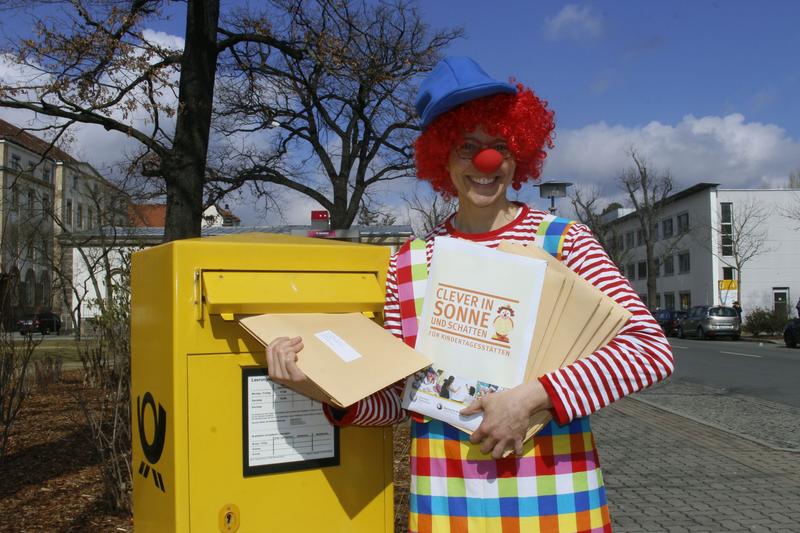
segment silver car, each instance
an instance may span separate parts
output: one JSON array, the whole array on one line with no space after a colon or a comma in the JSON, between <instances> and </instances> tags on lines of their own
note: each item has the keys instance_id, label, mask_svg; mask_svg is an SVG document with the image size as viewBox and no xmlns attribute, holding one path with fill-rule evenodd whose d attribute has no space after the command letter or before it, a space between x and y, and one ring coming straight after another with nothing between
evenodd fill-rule
<instances>
[{"instance_id":1,"label":"silver car","mask_svg":"<svg viewBox=\"0 0 800 533\"><path fill-rule=\"evenodd\" d=\"M693 307L685 318L680 321L677 330L677 336L681 338L695 336L700 339L715 338L724 336L729 337L733 340L739 340L741 333L741 321L735 309L731 307L702 305Z\"/></svg>"}]
</instances>

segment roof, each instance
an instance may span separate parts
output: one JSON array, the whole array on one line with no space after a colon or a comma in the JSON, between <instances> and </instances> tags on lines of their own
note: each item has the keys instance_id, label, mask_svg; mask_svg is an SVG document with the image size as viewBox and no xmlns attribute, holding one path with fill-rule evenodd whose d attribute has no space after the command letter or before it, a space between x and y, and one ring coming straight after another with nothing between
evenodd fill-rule
<instances>
[{"instance_id":1,"label":"roof","mask_svg":"<svg viewBox=\"0 0 800 533\"><path fill-rule=\"evenodd\" d=\"M163 241L164 227L100 227L62 235L61 239L75 239L91 243L92 238L99 238L104 235L113 236L119 245L141 245L158 244ZM284 226L230 226L201 228L201 237L253 233L267 233L291 235L296 235L300 232L314 231L310 225L286 225ZM410 225L396 225L394 226L354 226L350 229L356 231L362 237L379 238L395 236L402 237L408 237L413 233Z\"/></svg>"},{"instance_id":2,"label":"roof","mask_svg":"<svg viewBox=\"0 0 800 533\"><path fill-rule=\"evenodd\" d=\"M228 218L235 221L240 222L240 218L238 217L231 211L227 207L225 208L216 207L221 216Z\"/></svg>"},{"instance_id":3,"label":"roof","mask_svg":"<svg viewBox=\"0 0 800 533\"><path fill-rule=\"evenodd\" d=\"M51 158L55 160L64 161L72 163L78 163L78 161L61 149L42 139L10 123L0 119L0 139L8 140L28 149L37 154Z\"/></svg>"},{"instance_id":4,"label":"roof","mask_svg":"<svg viewBox=\"0 0 800 533\"><path fill-rule=\"evenodd\" d=\"M663 207L670 204L700 192L707 189L718 187L719 184L715 183L711 183L701 182L667 197L657 205ZM636 210L608 222L610 224L614 224L635 218L636 216Z\"/></svg>"},{"instance_id":5,"label":"roof","mask_svg":"<svg viewBox=\"0 0 800 533\"><path fill-rule=\"evenodd\" d=\"M128 209L128 218L132 228L155 228L160 229L162 236L166 218L166 204L129 204Z\"/></svg>"}]
</instances>

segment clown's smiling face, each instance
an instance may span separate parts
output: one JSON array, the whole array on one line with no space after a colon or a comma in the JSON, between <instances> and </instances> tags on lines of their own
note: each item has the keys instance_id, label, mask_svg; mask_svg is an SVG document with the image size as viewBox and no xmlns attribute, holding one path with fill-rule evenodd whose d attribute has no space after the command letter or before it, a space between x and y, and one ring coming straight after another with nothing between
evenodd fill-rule
<instances>
[{"instance_id":1,"label":"clown's smiling face","mask_svg":"<svg viewBox=\"0 0 800 533\"><path fill-rule=\"evenodd\" d=\"M447 169L453 184L458 193L459 202L463 207L465 203L477 208L498 207L506 205L506 191L513 178L516 168L516 164L512 156L503 160L497 169L487 172L481 171L474 165L472 160L459 155L458 145L450 151ZM462 153L478 146L491 147L505 144L505 139L489 135L479 126L475 131L465 134L460 145Z\"/></svg>"}]
</instances>

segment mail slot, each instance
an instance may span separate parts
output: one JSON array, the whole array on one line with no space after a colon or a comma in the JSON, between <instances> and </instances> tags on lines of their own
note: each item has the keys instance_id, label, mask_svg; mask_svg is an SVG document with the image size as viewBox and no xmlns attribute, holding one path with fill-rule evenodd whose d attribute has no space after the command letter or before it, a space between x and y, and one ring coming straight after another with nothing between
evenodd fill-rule
<instances>
[{"instance_id":1,"label":"mail slot","mask_svg":"<svg viewBox=\"0 0 800 533\"><path fill-rule=\"evenodd\" d=\"M235 318L249 314L307 312L362 312L381 322L388 248L299 237L255 233L172 242L135 253L132 268L132 309L133 503L136 532L267 532L271 531L388 532L393 530L392 437L390 428L333 428L322 418L320 405L268 381L264 348L245 333Z\"/></svg>"}]
</instances>

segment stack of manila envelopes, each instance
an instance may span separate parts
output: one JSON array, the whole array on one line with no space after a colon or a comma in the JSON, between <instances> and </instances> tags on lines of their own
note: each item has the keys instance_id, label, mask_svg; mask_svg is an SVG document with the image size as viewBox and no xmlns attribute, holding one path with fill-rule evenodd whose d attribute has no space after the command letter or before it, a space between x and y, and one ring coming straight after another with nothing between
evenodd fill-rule
<instances>
[{"instance_id":1,"label":"stack of manila envelopes","mask_svg":"<svg viewBox=\"0 0 800 533\"><path fill-rule=\"evenodd\" d=\"M309 377L305 383L283 383L299 393L321 402L340 407L347 407L368 396L430 365L431 361L405 344L379 325L359 313L331 314L314 313L298 314L270 314L246 317L239 321L240 325L266 347L274 338L302 336L304 348L298 355L297 366Z\"/></svg>"},{"instance_id":2,"label":"stack of manila envelopes","mask_svg":"<svg viewBox=\"0 0 800 533\"><path fill-rule=\"evenodd\" d=\"M606 345L612 340L632 316L630 312L539 247L502 242L497 249L504 252L526 256L547 261L547 266L534 333L525 373L526 382L570 364ZM549 411L541 411L532 418L526 435L525 442L547 425L553 417Z\"/></svg>"}]
</instances>

